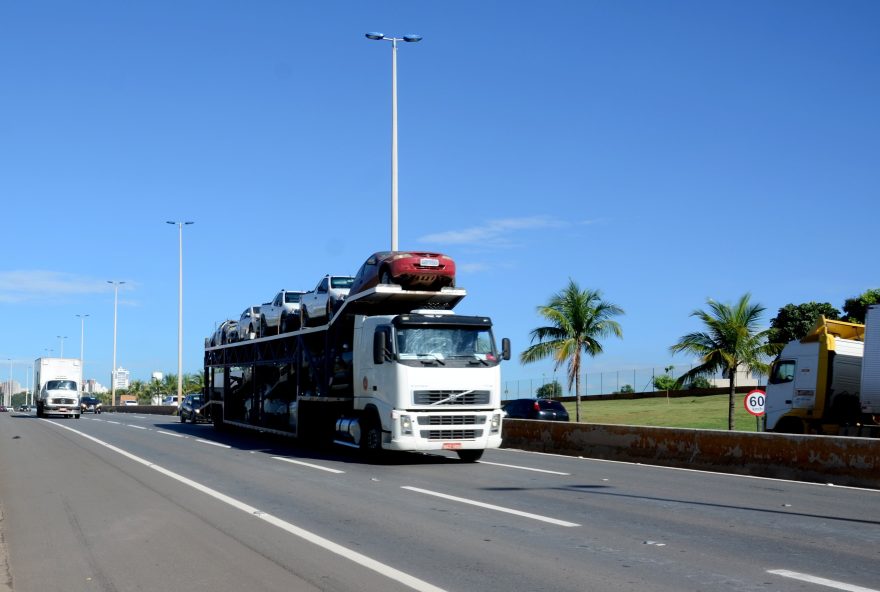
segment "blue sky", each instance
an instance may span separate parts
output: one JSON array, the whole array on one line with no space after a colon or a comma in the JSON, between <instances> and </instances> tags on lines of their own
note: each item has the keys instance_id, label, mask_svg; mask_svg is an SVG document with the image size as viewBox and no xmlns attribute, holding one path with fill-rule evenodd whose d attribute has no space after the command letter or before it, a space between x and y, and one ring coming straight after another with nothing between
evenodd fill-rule
<instances>
[{"instance_id":1,"label":"blue sky","mask_svg":"<svg viewBox=\"0 0 880 592\"><path fill-rule=\"evenodd\" d=\"M826 300L839 308L845 299L880 284L875 251L880 208L880 4L872 1L824 1L318 2L278 1L25 2L0 2L0 192L3 211L0 305L4 322L0 361L13 359L13 379L25 382L25 364L50 352L79 356L81 314L90 314L85 323L85 374L109 385L113 338L113 290L106 280L126 280L119 294L117 362L140 379L177 369L178 234L165 220L193 220L184 232L184 372L201 369L203 339L222 320L273 297L279 289L311 289L325 273L354 273L368 255L390 244L390 43L365 40L364 32L419 33L425 40L399 49L400 247L449 253L459 263L459 285L470 292L458 311L493 316L498 336L511 337L516 354L529 345L529 331L543 323L534 310L573 279L622 307L624 340L607 339L604 354L588 362L589 372L687 364L667 351L678 337L699 327L689 314L710 299L733 301L746 291L767 308L767 323L784 304ZM552 362L523 367L513 360L503 368L505 382L552 375Z\"/></svg>"}]
</instances>

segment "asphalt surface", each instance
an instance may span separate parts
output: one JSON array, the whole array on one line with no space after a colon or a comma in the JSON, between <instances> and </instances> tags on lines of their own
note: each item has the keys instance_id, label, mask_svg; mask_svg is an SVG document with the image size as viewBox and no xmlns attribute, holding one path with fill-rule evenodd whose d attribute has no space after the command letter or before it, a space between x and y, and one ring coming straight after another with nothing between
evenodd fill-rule
<instances>
[{"instance_id":1,"label":"asphalt surface","mask_svg":"<svg viewBox=\"0 0 880 592\"><path fill-rule=\"evenodd\" d=\"M487 451L481 463L467 464L450 455L397 454L373 465L346 448L319 449L251 433L218 433L209 425L180 424L175 417L131 414L86 415L79 419L42 419L11 412L0 417L0 585L16 592L158 590L343 590L350 591L441 590L482 591L545 590L682 590L792 591L837 589L864 592L880 588L880 492L503 450ZM4 541L8 556L5 567L1 554Z\"/></svg>"}]
</instances>

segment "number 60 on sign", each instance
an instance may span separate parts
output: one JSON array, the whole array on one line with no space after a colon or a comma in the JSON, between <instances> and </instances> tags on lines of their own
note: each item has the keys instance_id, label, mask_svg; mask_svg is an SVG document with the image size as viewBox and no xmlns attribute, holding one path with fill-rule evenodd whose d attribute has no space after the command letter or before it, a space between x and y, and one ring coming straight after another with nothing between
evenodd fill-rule
<instances>
[{"instance_id":1,"label":"number 60 on sign","mask_svg":"<svg viewBox=\"0 0 880 592\"><path fill-rule=\"evenodd\" d=\"M765 393L760 390L752 390L745 396L744 403L745 409L751 414L755 416L760 416L764 415L765 399Z\"/></svg>"}]
</instances>

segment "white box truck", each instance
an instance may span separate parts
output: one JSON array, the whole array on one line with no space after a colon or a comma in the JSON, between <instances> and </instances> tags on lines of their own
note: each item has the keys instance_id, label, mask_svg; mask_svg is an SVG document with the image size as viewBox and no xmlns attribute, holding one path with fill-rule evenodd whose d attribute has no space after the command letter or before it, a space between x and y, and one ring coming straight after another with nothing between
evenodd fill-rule
<instances>
[{"instance_id":1,"label":"white box truck","mask_svg":"<svg viewBox=\"0 0 880 592\"><path fill-rule=\"evenodd\" d=\"M82 385L82 368L79 360L70 358L44 358L35 359L34 372L34 381L36 396L37 417L41 418L51 414L79 418L81 413L80 400Z\"/></svg>"}]
</instances>

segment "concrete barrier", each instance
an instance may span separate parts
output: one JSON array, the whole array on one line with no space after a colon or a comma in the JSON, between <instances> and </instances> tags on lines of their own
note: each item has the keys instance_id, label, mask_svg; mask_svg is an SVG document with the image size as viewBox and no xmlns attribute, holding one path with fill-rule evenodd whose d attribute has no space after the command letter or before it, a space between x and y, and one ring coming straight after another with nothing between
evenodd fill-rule
<instances>
[{"instance_id":1,"label":"concrete barrier","mask_svg":"<svg viewBox=\"0 0 880 592\"><path fill-rule=\"evenodd\" d=\"M503 425L503 447L576 456L761 476L874 488L880 489L880 439L794 435L669 428L505 419Z\"/></svg>"}]
</instances>

